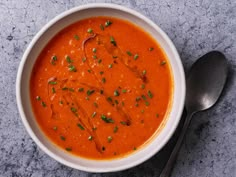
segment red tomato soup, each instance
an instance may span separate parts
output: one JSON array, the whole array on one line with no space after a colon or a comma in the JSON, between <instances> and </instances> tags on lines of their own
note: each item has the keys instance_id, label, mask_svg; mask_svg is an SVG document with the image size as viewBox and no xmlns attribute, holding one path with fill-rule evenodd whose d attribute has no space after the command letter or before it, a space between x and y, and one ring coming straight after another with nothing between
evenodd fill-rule
<instances>
[{"instance_id":1,"label":"red tomato soup","mask_svg":"<svg viewBox=\"0 0 236 177\"><path fill-rule=\"evenodd\" d=\"M138 27L126 21L120 19L107 17L95 17L82 20L64 29L55 36L46 46L40 54L34 66L32 73L30 82L31 98L32 107L37 121L42 130L51 141L59 147L68 152L83 157L93 159L107 159L120 157L136 151L144 145L153 136L160 126L169 111L172 101L173 80L168 60L158 43L148 34Z\"/></svg>"}]
</instances>

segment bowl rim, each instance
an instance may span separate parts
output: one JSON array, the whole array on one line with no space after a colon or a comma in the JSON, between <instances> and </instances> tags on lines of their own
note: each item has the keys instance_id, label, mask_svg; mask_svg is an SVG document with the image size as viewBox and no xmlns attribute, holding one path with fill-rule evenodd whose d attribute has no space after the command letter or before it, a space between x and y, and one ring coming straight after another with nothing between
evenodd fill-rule
<instances>
[{"instance_id":1,"label":"bowl rim","mask_svg":"<svg viewBox=\"0 0 236 177\"><path fill-rule=\"evenodd\" d=\"M173 43L167 35L161 28L148 18L138 12L127 7L115 4L109 3L89 3L89 4L77 6L63 12L56 16L42 27L33 38L26 49L23 55L19 65L16 80L16 100L19 113L24 126L30 136L37 145L48 155L54 159L58 162L67 166L80 170L88 172L95 172L99 173L106 172L114 172L128 169L138 165L146 161L153 156L163 148L170 139L174 133L180 121L184 106L186 91L186 84L184 71L182 63L176 48ZM133 15L141 19L157 30L167 43L171 49L175 56L177 65L178 65L181 80L183 81L181 84L182 90L181 90L183 97L179 102L179 107L178 111L176 115L176 119L173 123L171 131L165 137L162 142L162 144L159 149L157 149L148 155L139 160L130 163L125 165L110 169L111 168L105 168L107 170L90 167L84 167L77 164L72 163L58 156L46 147L38 138L34 133L26 118L25 112L24 112L22 103L21 88L22 75L25 64L32 49L41 36L52 26L62 19L66 17L75 12L83 10L90 9L91 8L107 8L119 10Z\"/></svg>"}]
</instances>

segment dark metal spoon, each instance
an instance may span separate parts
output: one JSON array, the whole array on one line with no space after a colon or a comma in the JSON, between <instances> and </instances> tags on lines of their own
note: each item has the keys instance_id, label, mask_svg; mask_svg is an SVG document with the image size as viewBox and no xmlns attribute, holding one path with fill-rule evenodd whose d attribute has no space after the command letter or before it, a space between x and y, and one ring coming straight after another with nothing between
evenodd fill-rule
<instances>
[{"instance_id":1,"label":"dark metal spoon","mask_svg":"<svg viewBox=\"0 0 236 177\"><path fill-rule=\"evenodd\" d=\"M205 110L211 107L215 104L219 97L221 93L226 82L227 75L228 71L226 58L223 54L217 51L213 51L206 54L194 63L188 75L186 82L187 91L186 94L185 106L187 111L187 116L185 120L184 124L175 146L166 165L165 166L160 176L161 177L170 177L171 173L173 167L179 150L181 146L192 117L196 112Z\"/></svg>"}]
</instances>

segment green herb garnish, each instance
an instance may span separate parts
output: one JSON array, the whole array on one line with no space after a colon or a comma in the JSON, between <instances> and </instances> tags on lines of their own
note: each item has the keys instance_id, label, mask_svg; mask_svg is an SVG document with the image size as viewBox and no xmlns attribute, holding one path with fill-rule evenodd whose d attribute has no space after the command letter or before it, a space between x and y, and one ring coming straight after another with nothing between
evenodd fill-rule
<instances>
[{"instance_id":1,"label":"green herb garnish","mask_svg":"<svg viewBox=\"0 0 236 177\"><path fill-rule=\"evenodd\" d=\"M140 55L136 54L134 56L134 60L137 60L139 56Z\"/></svg>"},{"instance_id":2,"label":"green herb garnish","mask_svg":"<svg viewBox=\"0 0 236 177\"><path fill-rule=\"evenodd\" d=\"M56 93L56 91L54 87L52 89L52 93Z\"/></svg>"},{"instance_id":3,"label":"green herb garnish","mask_svg":"<svg viewBox=\"0 0 236 177\"><path fill-rule=\"evenodd\" d=\"M115 40L113 36L110 37L110 41L115 47L117 45Z\"/></svg>"},{"instance_id":4,"label":"green herb garnish","mask_svg":"<svg viewBox=\"0 0 236 177\"><path fill-rule=\"evenodd\" d=\"M83 92L84 90L84 88L79 88L78 90L79 92Z\"/></svg>"},{"instance_id":5,"label":"green herb garnish","mask_svg":"<svg viewBox=\"0 0 236 177\"><path fill-rule=\"evenodd\" d=\"M68 63L72 63L73 62L69 56L67 54L66 59L66 60Z\"/></svg>"},{"instance_id":6,"label":"green herb garnish","mask_svg":"<svg viewBox=\"0 0 236 177\"><path fill-rule=\"evenodd\" d=\"M91 135L88 137L88 141L89 139L90 141L94 139L93 138Z\"/></svg>"},{"instance_id":7,"label":"green herb garnish","mask_svg":"<svg viewBox=\"0 0 236 177\"><path fill-rule=\"evenodd\" d=\"M88 96L92 95L95 91L96 90L88 90L87 93Z\"/></svg>"},{"instance_id":8,"label":"green herb garnish","mask_svg":"<svg viewBox=\"0 0 236 177\"><path fill-rule=\"evenodd\" d=\"M95 117L97 113L95 112L93 112L92 117L93 119Z\"/></svg>"},{"instance_id":9,"label":"green herb garnish","mask_svg":"<svg viewBox=\"0 0 236 177\"><path fill-rule=\"evenodd\" d=\"M36 96L36 100L40 101L41 99L41 97L40 96Z\"/></svg>"},{"instance_id":10,"label":"green herb garnish","mask_svg":"<svg viewBox=\"0 0 236 177\"><path fill-rule=\"evenodd\" d=\"M114 92L114 96L119 96L120 95L118 91L119 90L115 90Z\"/></svg>"},{"instance_id":11,"label":"green herb garnish","mask_svg":"<svg viewBox=\"0 0 236 177\"><path fill-rule=\"evenodd\" d=\"M104 122L109 123L114 123L114 120L110 118L108 118L104 115L101 115L101 118Z\"/></svg>"},{"instance_id":12,"label":"green herb garnish","mask_svg":"<svg viewBox=\"0 0 236 177\"><path fill-rule=\"evenodd\" d=\"M46 107L46 103L42 101L41 104L43 107Z\"/></svg>"},{"instance_id":13,"label":"green herb garnish","mask_svg":"<svg viewBox=\"0 0 236 177\"><path fill-rule=\"evenodd\" d=\"M81 130L85 130L85 129L82 125L78 123L77 125Z\"/></svg>"},{"instance_id":14,"label":"green herb garnish","mask_svg":"<svg viewBox=\"0 0 236 177\"><path fill-rule=\"evenodd\" d=\"M129 51L125 52L130 56L132 56L132 53Z\"/></svg>"},{"instance_id":15,"label":"green herb garnish","mask_svg":"<svg viewBox=\"0 0 236 177\"><path fill-rule=\"evenodd\" d=\"M100 28L103 32L104 28L103 24L100 24Z\"/></svg>"},{"instance_id":16,"label":"green herb garnish","mask_svg":"<svg viewBox=\"0 0 236 177\"><path fill-rule=\"evenodd\" d=\"M113 23L111 21L107 20L105 23L106 28L107 27L111 25Z\"/></svg>"},{"instance_id":17,"label":"green herb garnish","mask_svg":"<svg viewBox=\"0 0 236 177\"><path fill-rule=\"evenodd\" d=\"M109 143L111 142L113 138L111 137L113 136L108 136L107 139Z\"/></svg>"},{"instance_id":18,"label":"green herb garnish","mask_svg":"<svg viewBox=\"0 0 236 177\"><path fill-rule=\"evenodd\" d=\"M52 85L56 85L58 83L55 81L49 81L48 84Z\"/></svg>"},{"instance_id":19,"label":"green herb garnish","mask_svg":"<svg viewBox=\"0 0 236 177\"><path fill-rule=\"evenodd\" d=\"M87 31L89 33L93 33L93 31L90 27Z\"/></svg>"},{"instance_id":20,"label":"green herb garnish","mask_svg":"<svg viewBox=\"0 0 236 177\"><path fill-rule=\"evenodd\" d=\"M63 136L60 136L60 139L64 141L67 139Z\"/></svg>"},{"instance_id":21,"label":"green herb garnish","mask_svg":"<svg viewBox=\"0 0 236 177\"><path fill-rule=\"evenodd\" d=\"M76 72L77 70L74 65L69 65L68 67L69 69L68 70L72 72Z\"/></svg>"},{"instance_id":22,"label":"green herb garnish","mask_svg":"<svg viewBox=\"0 0 236 177\"><path fill-rule=\"evenodd\" d=\"M80 39L78 35L74 35L74 37L77 41L78 40Z\"/></svg>"},{"instance_id":23,"label":"green herb garnish","mask_svg":"<svg viewBox=\"0 0 236 177\"><path fill-rule=\"evenodd\" d=\"M153 95L151 91L149 89L148 92L148 96L151 98L153 98Z\"/></svg>"},{"instance_id":24,"label":"green herb garnish","mask_svg":"<svg viewBox=\"0 0 236 177\"><path fill-rule=\"evenodd\" d=\"M115 126L113 130L113 131L115 134L118 130L118 126Z\"/></svg>"}]
</instances>

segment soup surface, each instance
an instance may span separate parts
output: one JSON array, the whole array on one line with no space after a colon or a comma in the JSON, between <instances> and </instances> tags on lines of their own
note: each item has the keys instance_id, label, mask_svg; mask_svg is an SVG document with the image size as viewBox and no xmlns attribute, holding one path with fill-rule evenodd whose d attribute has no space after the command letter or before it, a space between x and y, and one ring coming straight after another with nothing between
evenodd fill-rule
<instances>
[{"instance_id":1,"label":"soup surface","mask_svg":"<svg viewBox=\"0 0 236 177\"><path fill-rule=\"evenodd\" d=\"M30 80L31 100L34 113L39 125L48 138L54 143L66 151L82 157L96 159L106 159L120 157L138 150L143 145L155 134L167 114L172 101L172 97L173 81L168 60L160 47L153 38L141 29L129 22L114 18L106 17L95 17L80 21L64 29L55 36L46 46L40 54L34 66Z\"/></svg>"}]
</instances>

